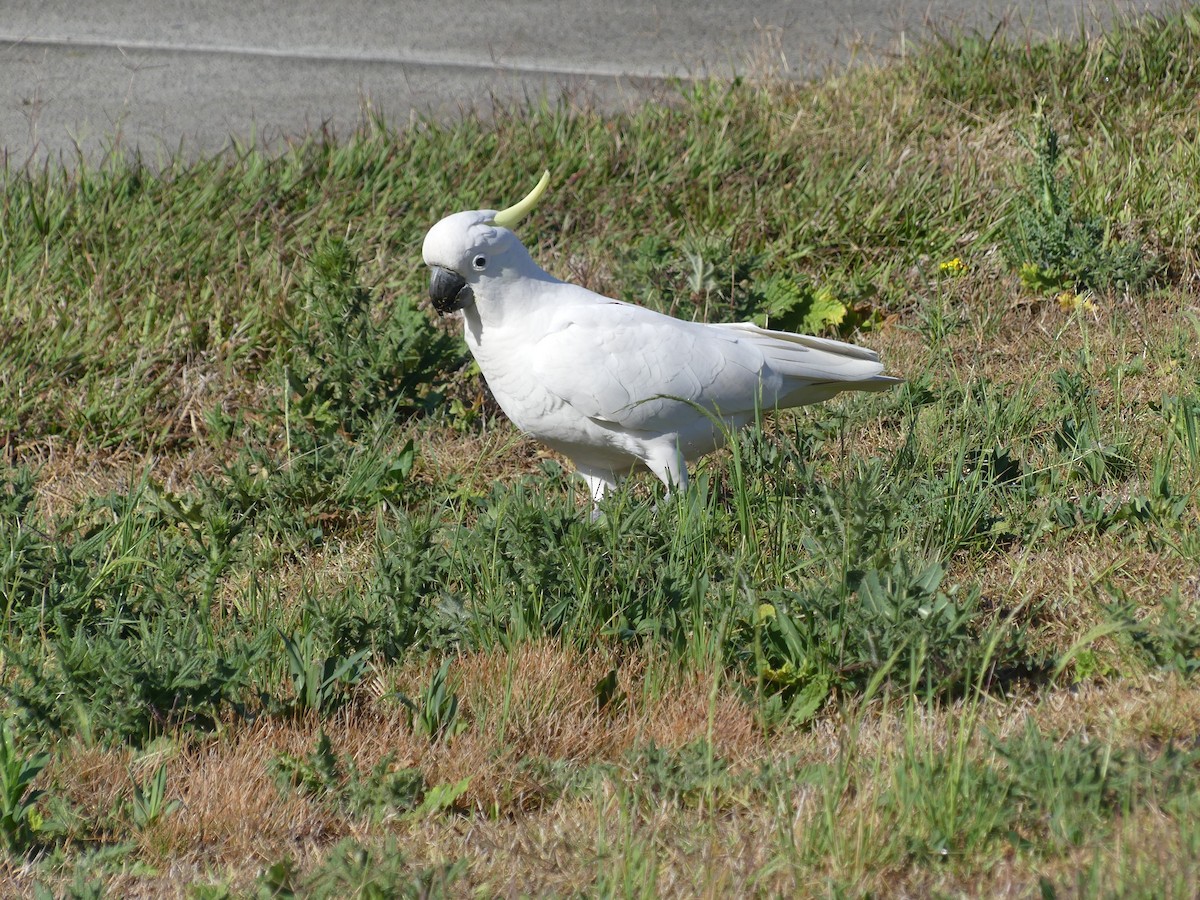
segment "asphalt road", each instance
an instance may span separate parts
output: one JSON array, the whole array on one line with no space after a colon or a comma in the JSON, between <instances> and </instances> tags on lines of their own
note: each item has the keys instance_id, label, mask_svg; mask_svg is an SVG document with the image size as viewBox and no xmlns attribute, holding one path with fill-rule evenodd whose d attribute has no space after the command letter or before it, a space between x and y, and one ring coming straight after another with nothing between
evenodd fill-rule
<instances>
[{"instance_id":1,"label":"asphalt road","mask_svg":"<svg viewBox=\"0 0 1200 900\"><path fill-rule=\"evenodd\" d=\"M464 0L288 0L254 4L239 0L0 0L0 162L15 168L53 158L71 163L79 152L94 162L110 149L139 150L149 162L180 151L188 155L220 151L234 138L271 144L322 126L343 134L353 129L368 108L396 126L421 117L445 118L469 109L490 112L494 104L537 95L612 108L663 95L670 77L767 73L803 78L855 62L885 60L928 38L931 29L973 29L989 33L1000 24L1035 37L1096 27L1114 14L1172 7L1172 2L1105 0L1097 7L1071 0L990 2L986 0L832 0L753 0L743 3L619 0L497 0L487 3Z\"/></svg>"}]
</instances>

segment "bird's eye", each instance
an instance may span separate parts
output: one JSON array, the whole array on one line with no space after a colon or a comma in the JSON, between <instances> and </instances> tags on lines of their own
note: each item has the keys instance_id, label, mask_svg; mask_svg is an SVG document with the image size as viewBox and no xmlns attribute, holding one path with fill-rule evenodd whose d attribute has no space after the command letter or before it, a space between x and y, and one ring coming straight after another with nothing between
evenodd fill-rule
<instances>
[{"instance_id":1,"label":"bird's eye","mask_svg":"<svg viewBox=\"0 0 1200 900\"><path fill-rule=\"evenodd\" d=\"M486 257L482 255L477 255L472 262L473 268L477 271L482 271L486 268L487 262Z\"/></svg>"}]
</instances>

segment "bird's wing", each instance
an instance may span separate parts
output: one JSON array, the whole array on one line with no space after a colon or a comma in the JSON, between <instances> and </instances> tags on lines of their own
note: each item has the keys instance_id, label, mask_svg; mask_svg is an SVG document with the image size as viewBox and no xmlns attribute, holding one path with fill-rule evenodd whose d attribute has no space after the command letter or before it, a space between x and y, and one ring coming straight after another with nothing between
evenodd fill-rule
<instances>
[{"instance_id":1,"label":"bird's wing","mask_svg":"<svg viewBox=\"0 0 1200 900\"><path fill-rule=\"evenodd\" d=\"M765 330L751 324L709 325L683 321L616 300L557 310L543 337L536 343L529 362L540 383L583 415L627 429L671 432L693 425L704 409L726 419L763 407L790 406L823 400L844 389L884 389L896 381L879 375L882 365L872 351L836 341Z\"/></svg>"},{"instance_id":2,"label":"bird's wing","mask_svg":"<svg viewBox=\"0 0 1200 900\"><path fill-rule=\"evenodd\" d=\"M765 359L761 352L736 334L674 319L637 306L612 302L562 311L544 337L536 344L530 363L540 383L583 415L630 430L675 431L693 423L704 414L697 407L725 416L753 408Z\"/></svg>"}]
</instances>

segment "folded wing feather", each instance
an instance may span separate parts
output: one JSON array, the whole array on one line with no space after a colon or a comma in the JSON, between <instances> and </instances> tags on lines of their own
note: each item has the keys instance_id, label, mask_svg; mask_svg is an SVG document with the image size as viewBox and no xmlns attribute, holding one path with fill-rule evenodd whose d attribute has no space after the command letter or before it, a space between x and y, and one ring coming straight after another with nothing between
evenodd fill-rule
<instances>
[{"instance_id":1,"label":"folded wing feather","mask_svg":"<svg viewBox=\"0 0 1200 900\"><path fill-rule=\"evenodd\" d=\"M844 388L884 390L897 380L881 375L882 365L874 351L836 341L763 329L751 323L710 325L677 320L637 306L611 302L601 305L589 305L560 310L547 334L536 345L530 362L540 382L582 415L627 429L668 433L695 425L698 406L726 419L753 411L757 402L765 409L799 405L826 399ZM586 367L580 364L584 358L599 362Z\"/></svg>"}]
</instances>

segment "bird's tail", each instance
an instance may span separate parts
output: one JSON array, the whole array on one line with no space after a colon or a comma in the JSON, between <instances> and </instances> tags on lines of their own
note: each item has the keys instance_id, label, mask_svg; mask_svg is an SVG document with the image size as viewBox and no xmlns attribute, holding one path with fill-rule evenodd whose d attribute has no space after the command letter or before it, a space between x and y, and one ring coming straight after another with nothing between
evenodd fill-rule
<instances>
[{"instance_id":1,"label":"bird's tail","mask_svg":"<svg viewBox=\"0 0 1200 900\"><path fill-rule=\"evenodd\" d=\"M736 332L739 338L752 341L760 350L773 370L784 376L786 384L778 400L780 406L801 405L827 399L845 390L885 391L903 380L882 374L883 364L877 353L870 349L835 340L765 329L751 323L731 323L719 326Z\"/></svg>"}]
</instances>

